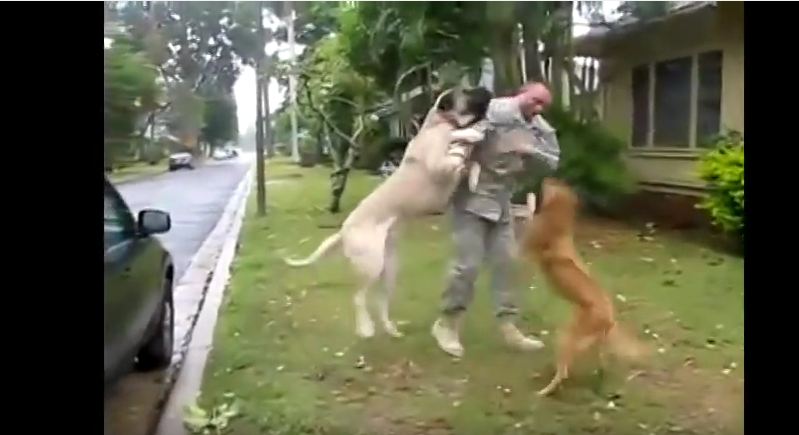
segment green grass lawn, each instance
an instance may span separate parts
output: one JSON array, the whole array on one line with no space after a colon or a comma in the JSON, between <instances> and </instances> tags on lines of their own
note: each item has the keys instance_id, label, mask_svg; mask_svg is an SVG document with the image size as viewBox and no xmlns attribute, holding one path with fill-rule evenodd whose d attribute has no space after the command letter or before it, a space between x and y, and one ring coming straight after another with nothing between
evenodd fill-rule
<instances>
[{"instance_id":1,"label":"green grass lawn","mask_svg":"<svg viewBox=\"0 0 799 435\"><path fill-rule=\"evenodd\" d=\"M151 165L146 162L134 162L128 165L116 169L108 175L109 181L116 184L155 175L166 172L168 164L167 160L164 159L154 165Z\"/></svg>"},{"instance_id":2,"label":"green grass lawn","mask_svg":"<svg viewBox=\"0 0 799 435\"><path fill-rule=\"evenodd\" d=\"M549 291L536 273L531 282L520 284L524 315L519 323L523 330L539 334L550 346L535 354L524 354L508 350L500 343L484 273L462 335L467 357L457 362L438 349L428 331L437 314L451 248L446 217L433 217L409 224L400 237L401 269L393 313L406 337L397 340L380 333L368 341L356 338L351 300L355 282L342 257L334 254L307 269L290 269L281 262L282 255L307 255L339 225L345 214L332 216L321 208L328 201L328 169L302 169L279 162L267 165L268 178L275 181L268 186L268 217L256 219L252 197L241 237L241 246L221 314L199 404L209 410L234 396L241 402L241 415L230 422L229 434L275 433L396 434L652 434L656 433L743 434L743 260L695 245L674 233L655 233L652 240L638 240L638 230L618 223L588 219L581 221L578 242L596 277L615 295L621 319L657 350L651 362L640 368L613 365L601 376L588 361L577 367L561 390L549 399L534 395L553 374L552 340L556 327L566 320L568 306ZM355 173L347 189L343 209L350 210L379 180Z\"/></svg>"}]
</instances>

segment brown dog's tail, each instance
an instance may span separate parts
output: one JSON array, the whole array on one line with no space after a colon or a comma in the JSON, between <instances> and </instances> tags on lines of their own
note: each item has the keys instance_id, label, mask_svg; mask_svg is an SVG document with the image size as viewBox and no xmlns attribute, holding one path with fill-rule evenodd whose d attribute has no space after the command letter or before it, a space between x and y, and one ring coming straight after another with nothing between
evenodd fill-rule
<instances>
[{"instance_id":1,"label":"brown dog's tail","mask_svg":"<svg viewBox=\"0 0 799 435\"><path fill-rule=\"evenodd\" d=\"M607 343L609 351L619 358L632 363L641 363L650 356L651 350L648 346L635 337L617 323L609 330L607 337Z\"/></svg>"},{"instance_id":2,"label":"brown dog's tail","mask_svg":"<svg viewBox=\"0 0 799 435\"><path fill-rule=\"evenodd\" d=\"M302 260L285 258L284 260L288 266L299 267L307 266L315 262L329 251L338 245L341 240L341 235L339 231L329 237L320 244L316 251L306 258Z\"/></svg>"}]
</instances>

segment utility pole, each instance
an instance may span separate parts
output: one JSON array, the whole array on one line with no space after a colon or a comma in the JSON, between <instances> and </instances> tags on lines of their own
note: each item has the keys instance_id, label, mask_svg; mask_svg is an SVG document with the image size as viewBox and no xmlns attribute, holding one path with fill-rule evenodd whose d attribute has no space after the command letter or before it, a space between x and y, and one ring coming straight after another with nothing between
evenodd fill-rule
<instances>
[{"instance_id":1,"label":"utility pole","mask_svg":"<svg viewBox=\"0 0 799 435\"><path fill-rule=\"evenodd\" d=\"M292 1L286 1L288 20L288 38L290 54L289 89L291 109L290 111L292 150L292 158L295 163L299 163L300 159L297 134L297 116L296 93L295 58L295 42L294 23L295 13Z\"/></svg>"},{"instance_id":2,"label":"utility pole","mask_svg":"<svg viewBox=\"0 0 799 435\"><path fill-rule=\"evenodd\" d=\"M256 163L257 207L257 216L264 216L266 213L266 198L265 185L264 162L264 143L263 112L263 82L262 73L265 54L264 32L263 23L263 3L258 1L258 29L259 51L256 55L256 64L255 68L256 84Z\"/></svg>"}]
</instances>

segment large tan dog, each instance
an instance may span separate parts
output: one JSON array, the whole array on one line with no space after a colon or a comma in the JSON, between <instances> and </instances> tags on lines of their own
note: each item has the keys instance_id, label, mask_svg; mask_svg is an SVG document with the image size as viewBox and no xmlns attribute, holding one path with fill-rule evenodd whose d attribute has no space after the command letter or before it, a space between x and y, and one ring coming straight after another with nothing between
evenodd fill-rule
<instances>
[{"instance_id":1,"label":"large tan dog","mask_svg":"<svg viewBox=\"0 0 799 435\"><path fill-rule=\"evenodd\" d=\"M539 395L547 395L554 391L559 384L568 377L569 369L578 355L595 346L599 351L600 359L604 364L604 351L608 350L616 356L632 361L637 361L649 351L644 346L621 329L617 322L611 298L590 275L587 267L580 258L574 245L573 233L578 203L577 197L567 185L553 179L545 179L542 187L540 213L530 220L522 237L522 254L537 262L549 282L574 307L572 320L560 333L557 351L556 374L549 384L539 391ZM535 195L528 195L528 207L531 213L536 213Z\"/></svg>"},{"instance_id":2,"label":"large tan dog","mask_svg":"<svg viewBox=\"0 0 799 435\"><path fill-rule=\"evenodd\" d=\"M323 241L314 253L304 260L285 260L291 266L305 266L313 263L337 245L341 245L343 252L359 276L361 283L355 294L356 334L362 337L374 336L375 328L367 307L367 293L382 278L384 287L378 298L379 319L385 331L391 336L398 337L402 335L389 315L389 304L396 285L397 263L395 241L397 224L403 220L443 211L463 175L465 159L463 155L451 152L455 142L475 143L483 139L483 133L467 128L485 117L492 94L483 87L460 91L447 91L439 97L416 137L409 143L399 168L356 207L343 223L340 230Z\"/></svg>"}]
</instances>

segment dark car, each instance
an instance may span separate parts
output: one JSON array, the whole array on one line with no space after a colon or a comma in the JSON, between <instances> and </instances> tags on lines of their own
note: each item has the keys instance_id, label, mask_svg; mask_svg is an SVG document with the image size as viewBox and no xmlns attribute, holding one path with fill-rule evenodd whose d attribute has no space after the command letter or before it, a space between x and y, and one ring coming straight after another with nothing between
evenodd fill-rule
<instances>
[{"instance_id":1,"label":"dark car","mask_svg":"<svg viewBox=\"0 0 799 435\"><path fill-rule=\"evenodd\" d=\"M136 219L119 193L106 178L104 191L104 376L106 384L111 383L133 366L142 370L153 370L167 367L171 360L174 336L173 282L174 278L174 268L171 256L153 235L170 231L171 221L169 214L158 210L142 210Z\"/></svg>"}]
</instances>

